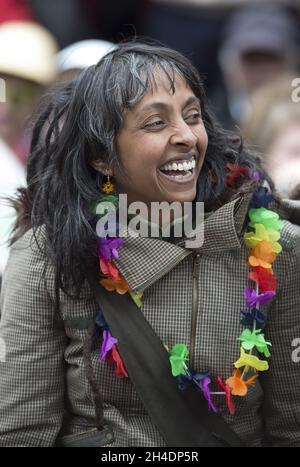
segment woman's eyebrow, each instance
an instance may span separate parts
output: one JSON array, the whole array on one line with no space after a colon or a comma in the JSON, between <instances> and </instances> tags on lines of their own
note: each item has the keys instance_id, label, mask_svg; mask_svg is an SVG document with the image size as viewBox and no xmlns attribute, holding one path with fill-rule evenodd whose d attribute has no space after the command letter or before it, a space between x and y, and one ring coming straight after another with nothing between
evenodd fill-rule
<instances>
[{"instance_id":1,"label":"woman's eyebrow","mask_svg":"<svg viewBox=\"0 0 300 467\"><path fill-rule=\"evenodd\" d=\"M201 108L200 103L200 99L193 95L189 97L184 105L183 109L184 108L185 108L190 105L194 103L197 103Z\"/></svg>"},{"instance_id":2,"label":"woman's eyebrow","mask_svg":"<svg viewBox=\"0 0 300 467\"><path fill-rule=\"evenodd\" d=\"M148 111L153 109L164 110L171 108L169 104L161 102L154 102L147 104L140 109L137 114L137 118L143 114ZM192 95L187 100L184 104L183 109L193 103L197 103L200 107L200 101L196 96Z\"/></svg>"}]
</instances>

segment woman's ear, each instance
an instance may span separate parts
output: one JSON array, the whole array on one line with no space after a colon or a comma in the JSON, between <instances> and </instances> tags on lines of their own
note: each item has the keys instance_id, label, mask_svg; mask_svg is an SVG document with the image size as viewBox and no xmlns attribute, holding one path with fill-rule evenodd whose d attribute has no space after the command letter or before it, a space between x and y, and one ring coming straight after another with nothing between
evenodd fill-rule
<instances>
[{"instance_id":1,"label":"woman's ear","mask_svg":"<svg viewBox=\"0 0 300 467\"><path fill-rule=\"evenodd\" d=\"M91 163L92 167L97 171L105 175L113 176L113 172L111 168L109 168L105 162L100 161L96 161Z\"/></svg>"}]
</instances>

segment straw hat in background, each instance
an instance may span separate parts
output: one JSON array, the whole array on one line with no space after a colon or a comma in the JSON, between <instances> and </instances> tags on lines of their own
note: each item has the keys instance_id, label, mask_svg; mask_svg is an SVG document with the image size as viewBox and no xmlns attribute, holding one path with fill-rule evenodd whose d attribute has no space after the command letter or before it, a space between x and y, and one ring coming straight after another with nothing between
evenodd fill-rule
<instances>
[{"instance_id":1,"label":"straw hat in background","mask_svg":"<svg viewBox=\"0 0 300 467\"><path fill-rule=\"evenodd\" d=\"M57 50L57 45L53 36L45 28L34 22L26 21L11 21L0 24L0 74L9 75L31 81L40 85L48 85L56 78L56 69L54 57Z\"/></svg>"}]
</instances>

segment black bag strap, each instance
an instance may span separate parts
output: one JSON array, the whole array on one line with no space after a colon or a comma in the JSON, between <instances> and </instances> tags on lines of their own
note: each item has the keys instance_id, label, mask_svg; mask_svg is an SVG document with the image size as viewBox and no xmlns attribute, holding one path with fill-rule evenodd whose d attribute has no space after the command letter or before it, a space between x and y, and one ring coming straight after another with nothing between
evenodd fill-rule
<instances>
[{"instance_id":1,"label":"black bag strap","mask_svg":"<svg viewBox=\"0 0 300 467\"><path fill-rule=\"evenodd\" d=\"M114 337L118 338L118 346L130 378L136 390L150 417L169 446L176 447L242 447L242 442L221 417L208 411L207 403L199 390L191 388L182 391L178 388L176 379L172 375L168 354L162 343L154 331L128 293L124 295L107 291L95 281L90 283L106 320Z\"/></svg>"}]
</instances>

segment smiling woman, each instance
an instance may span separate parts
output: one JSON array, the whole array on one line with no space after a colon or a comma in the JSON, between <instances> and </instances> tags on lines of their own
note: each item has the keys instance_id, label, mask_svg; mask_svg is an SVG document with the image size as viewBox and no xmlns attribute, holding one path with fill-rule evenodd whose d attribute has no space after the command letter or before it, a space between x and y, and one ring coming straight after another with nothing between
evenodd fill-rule
<instances>
[{"instance_id":1,"label":"smiling woman","mask_svg":"<svg viewBox=\"0 0 300 467\"><path fill-rule=\"evenodd\" d=\"M202 81L192 64L178 52L156 44L132 41L120 45L43 102L34 129L27 179L28 187L20 190L15 205L19 217L12 238L12 248L1 291L0 337L6 344L6 362L1 363L0 394L0 445L55 446L225 446L300 445L299 369L291 359L291 343L299 334L300 228L292 223L299 223L299 207L272 197L271 185L253 154L241 144L240 138L221 129L208 109ZM204 227L204 240L201 245L189 246L185 236L153 237L132 234L129 225L116 225L115 234L97 235L96 226L109 209L119 213L121 196L126 195L130 203L140 202L148 207L154 203L190 203L195 211L199 203L204 203L205 221L195 225L196 232ZM128 228L128 236L120 236L120 227Z\"/></svg>"},{"instance_id":2,"label":"smiling woman","mask_svg":"<svg viewBox=\"0 0 300 467\"><path fill-rule=\"evenodd\" d=\"M166 76L157 75L155 89L145 95L133 108L125 112L123 125L117 137L118 153L122 163L126 168L129 178L128 183L122 183L122 173L114 173L116 184L122 192L127 193L130 201L138 200L147 202L160 201L193 201L196 195L197 180L203 163L207 146L207 134L201 116L200 102L183 78L176 76L173 84L174 88L170 90L170 83ZM141 146L144 150L141 155Z\"/></svg>"}]
</instances>

